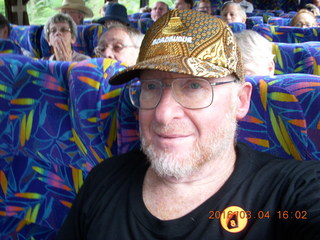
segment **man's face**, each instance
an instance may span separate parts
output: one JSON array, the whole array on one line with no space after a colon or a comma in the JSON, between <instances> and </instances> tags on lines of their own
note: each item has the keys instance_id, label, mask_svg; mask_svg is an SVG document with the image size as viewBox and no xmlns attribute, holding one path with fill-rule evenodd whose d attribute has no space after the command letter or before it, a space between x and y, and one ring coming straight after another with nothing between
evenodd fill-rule
<instances>
[{"instance_id":1,"label":"man's face","mask_svg":"<svg viewBox=\"0 0 320 240\"><path fill-rule=\"evenodd\" d=\"M68 46L72 44L77 40L72 36L70 27L68 23L54 23L49 25L49 37L48 42L50 46L54 46L55 45L57 40L60 39Z\"/></svg>"},{"instance_id":2,"label":"man's face","mask_svg":"<svg viewBox=\"0 0 320 240\"><path fill-rule=\"evenodd\" d=\"M83 13L80 12L80 11L73 9L63 8L62 10L61 8L61 13L64 13L69 15L74 21L77 25L81 25L84 17Z\"/></svg>"},{"instance_id":3,"label":"man's face","mask_svg":"<svg viewBox=\"0 0 320 240\"><path fill-rule=\"evenodd\" d=\"M135 46L133 42L127 33L123 30L119 28L113 28L102 35L98 45L101 56L100 57L112 58L113 59L124 62L131 66L135 64L139 53L139 48Z\"/></svg>"},{"instance_id":4,"label":"man's face","mask_svg":"<svg viewBox=\"0 0 320 240\"><path fill-rule=\"evenodd\" d=\"M189 9L191 8L190 4L188 4L183 0L176 0L175 3L175 9L179 9L181 10L185 9Z\"/></svg>"},{"instance_id":5,"label":"man's face","mask_svg":"<svg viewBox=\"0 0 320 240\"><path fill-rule=\"evenodd\" d=\"M164 3L160 2L156 2L153 8L152 7L151 16L152 20L155 21L166 13L168 12L167 6Z\"/></svg>"},{"instance_id":6,"label":"man's face","mask_svg":"<svg viewBox=\"0 0 320 240\"><path fill-rule=\"evenodd\" d=\"M234 5L230 5L225 7L221 15L222 19L226 22L229 23L236 22L240 22L245 23L245 19L243 19L238 10L237 6Z\"/></svg>"},{"instance_id":7,"label":"man's face","mask_svg":"<svg viewBox=\"0 0 320 240\"><path fill-rule=\"evenodd\" d=\"M214 91L214 96L213 103L208 107L200 109L189 109L185 108L175 101L170 88L165 88L160 101L156 108L151 110L144 110L140 109L139 114L141 141L143 149L151 163L151 166L159 175L179 178L188 176L213 159L217 159L227 151L228 147L233 144L236 130L236 122L237 88L238 84L234 83L229 83L212 87ZM172 79L190 77L190 75L172 73L161 71L150 70L141 72L140 80L160 79L167 84L171 84ZM210 82L234 80L232 76L219 79L209 79Z\"/></svg>"},{"instance_id":8,"label":"man's face","mask_svg":"<svg viewBox=\"0 0 320 240\"><path fill-rule=\"evenodd\" d=\"M197 8L197 11L203 12L207 13L211 15L212 14L212 10L209 3L204 2L200 2Z\"/></svg>"}]
</instances>

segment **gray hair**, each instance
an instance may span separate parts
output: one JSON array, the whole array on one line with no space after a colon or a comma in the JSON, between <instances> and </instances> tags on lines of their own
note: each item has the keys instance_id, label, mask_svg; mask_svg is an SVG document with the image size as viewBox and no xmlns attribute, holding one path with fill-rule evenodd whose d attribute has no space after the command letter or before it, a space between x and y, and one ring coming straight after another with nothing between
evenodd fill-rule
<instances>
[{"instance_id":1,"label":"gray hair","mask_svg":"<svg viewBox=\"0 0 320 240\"><path fill-rule=\"evenodd\" d=\"M48 42L49 39L50 29L51 24L60 23L66 23L69 25L71 32L72 36L75 38L77 38L78 33L77 32L77 26L73 19L68 15L63 13L58 13L48 19L44 27L45 34L45 38Z\"/></svg>"},{"instance_id":2,"label":"gray hair","mask_svg":"<svg viewBox=\"0 0 320 240\"><path fill-rule=\"evenodd\" d=\"M272 43L258 33L252 30L245 30L241 32L234 34L235 37L238 43L241 50L242 55L244 64L246 64L252 62L258 62L273 61L274 56Z\"/></svg>"},{"instance_id":3,"label":"gray hair","mask_svg":"<svg viewBox=\"0 0 320 240\"><path fill-rule=\"evenodd\" d=\"M221 16L223 12L226 7L231 5L235 5L237 8L240 16L245 19L247 18L246 12L244 8L242 7L241 7L240 3L232 2L233 1L228 1L224 3L221 9Z\"/></svg>"},{"instance_id":4,"label":"gray hair","mask_svg":"<svg viewBox=\"0 0 320 240\"><path fill-rule=\"evenodd\" d=\"M115 29L120 29L127 33L132 41L135 47L139 48L140 49L144 35L137 29L133 28L129 26L126 26L120 23L116 22L114 23L112 23L105 32L101 35L100 36L98 41L98 45L95 49L95 53L98 55L99 55L97 49L101 43L102 40L104 35L108 33L110 30Z\"/></svg>"}]
</instances>

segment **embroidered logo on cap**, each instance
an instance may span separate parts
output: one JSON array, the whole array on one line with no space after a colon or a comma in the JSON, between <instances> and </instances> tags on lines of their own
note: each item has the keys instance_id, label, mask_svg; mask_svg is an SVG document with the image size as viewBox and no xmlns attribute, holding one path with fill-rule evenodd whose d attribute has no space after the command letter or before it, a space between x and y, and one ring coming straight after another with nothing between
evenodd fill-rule
<instances>
[{"instance_id":1,"label":"embroidered logo on cap","mask_svg":"<svg viewBox=\"0 0 320 240\"><path fill-rule=\"evenodd\" d=\"M162 33L166 35L179 34L185 31L186 31L186 29L182 23L180 17L171 17L167 26L163 28Z\"/></svg>"}]
</instances>

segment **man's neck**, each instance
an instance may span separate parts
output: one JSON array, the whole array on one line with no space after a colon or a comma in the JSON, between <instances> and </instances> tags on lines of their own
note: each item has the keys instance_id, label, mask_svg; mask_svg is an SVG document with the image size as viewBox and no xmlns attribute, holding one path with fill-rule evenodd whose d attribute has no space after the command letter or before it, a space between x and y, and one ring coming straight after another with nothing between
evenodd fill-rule
<instances>
[{"instance_id":1,"label":"man's neck","mask_svg":"<svg viewBox=\"0 0 320 240\"><path fill-rule=\"evenodd\" d=\"M224 156L221 156L217 159L213 159L192 175L184 178L178 179L171 177L165 177L167 178L160 177L155 173L153 169L149 168L144 180L143 193L143 200L148 210L156 217L163 220L169 220L181 217L192 211L217 192L224 184L233 172L236 158L235 150L231 149L230 151L226 152Z\"/></svg>"}]
</instances>

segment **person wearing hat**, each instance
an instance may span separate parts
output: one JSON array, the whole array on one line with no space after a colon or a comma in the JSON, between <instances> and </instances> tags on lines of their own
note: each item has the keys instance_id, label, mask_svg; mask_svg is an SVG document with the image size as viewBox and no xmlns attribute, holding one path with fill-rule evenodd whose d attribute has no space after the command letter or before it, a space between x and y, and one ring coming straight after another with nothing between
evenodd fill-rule
<instances>
[{"instance_id":1,"label":"person wearing hat","mask_svg":"<svg viewBox=\"0 0 320 240\"><path fill-rule=\"evenodd\" d=\"M92 10L85 6L85 2L82 0L64 0L61 7L56 8L56 10L60 10L61 13L64 13L70 15L76 24L79 25L83 24L84 17L85 18L91 18L93 17L93 13Z\"/></svg>"},{"instance_id":2,"label":"person wearing hat","mask_svg":"<svg viewBox=\"0 0 320 240\"><path fill-rule=\"evenodd\" d=\"M116 22L118 22L127 26L131 25L130 24L130 22L128 18L127 11L126 7L120 4L116 3L108 3L105 10L105 16L97 20L97 22L107 27L112 24Z\"/></svg>"},{"instance_id":3,"label":"person wearing hat","mask_svg":"<svg viewBox=\"0 0 320 240\"><path fill-rule=\"evenodd\" d=\"M90 240L119 239L135 239L162 240L181 239L185 240L206 239L241 240L320 239L320 203L319 199L320 185L320 162L282 159L253 150L241 143L236 143L236 135L237 121L245 116L249 108L252 85L245 81L241 54L232 32L225 22L211 15L192 10L172 10L154 23L145 35L137 63L116 74L109 80L109 84L121 84L131 81L126 85L132 104L139 109L139 119L141 148L107 160L101 163L90 172L77 196L57 238L61 240L85 239ZM304 215L304 219L284 219L290 211Z\"/></svg>"}]
</instances>

